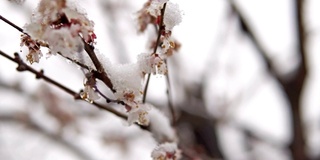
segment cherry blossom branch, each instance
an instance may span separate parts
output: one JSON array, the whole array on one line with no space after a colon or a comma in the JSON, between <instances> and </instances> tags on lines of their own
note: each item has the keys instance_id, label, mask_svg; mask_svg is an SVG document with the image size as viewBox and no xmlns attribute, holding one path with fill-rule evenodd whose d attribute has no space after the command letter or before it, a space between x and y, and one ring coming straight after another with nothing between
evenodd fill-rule
<instances>
[{"instance_id":1,"label":"cherry blossom branch","mask_svg":"<svg viewBox=\"0 0 320 160\"><path fill-rule=\"evenodd\" d=\"M98 71L91 69L86 65L80 62L74 60L68 57L63 56L61 53L57 53L61 56L75 63L82 68L83 68L93 73L94 77L99 79L103 82L114 92L113 86L104 69L94 52L94 50L93 46L91 46L84 41L83 41L85 48L85 49ZM31 36L24 32L22 28L16 25L12 22L0 15L0 19L4 21L6 23L18 30L20 32L28 36ZM106 99L107 103L114 102L120 104L124 104L124 103L120 101L112 100L109 98L105 96L101 96L104 97ZM48 46L44 46L48 48L50 47ZM100 95L102 94L100 91Z\"/></svg>"},{"instance_id":2,"label":"cherry blossom branch","mask_svg":"<svg viewBox=\"0 0 320 160\"><path fill-rule=\"evenodd\" d=\"M24 62L23 62L18 53L15 53L13 58L0 50L0 55L18 64L17 71L21 72L26 71L28 71L36 75L36 79L42 79L50 84L51 84L61 89L69 94L74 97L75 100L83 100L80 96L79 94L56 81L44 75L44 74L43 70L37 71L31 67L29 66ZM96 102L91 103L98 108L104 110L108 111L116 115L117 116L126 120L127 118L128 117L124 114L107 106L100 104Z\"/></svg>"},{"instance_id":3,"label":"cherry blossom branch","mask_svg":"<svg viewBox=\"0 0 320 160\"><path fill-rule=\"evenodd\" d=\"M88 44L83 41L83 42L85 46L85 51L86 51L93 62L95 66L100 72L96 70L92 69L86 65L66 57L59 53L58 54L67 59L70 60L75 63L81 67L85 69L90 70L91 73L93 73L94 78L100 79L103 82L114 92L113 86L108 76L100 62L96 56L95 52L94 51L94 47ZM73 96L77 100L82 100L80 94L75 92L59 83L43 75L43 71L38 72L31 67L24 63L16 52L15 57L19 57L19 61L15 58L13 58L1 51L0 50L0 55L1 55L10 60L17 63L19 65L17 69L18 71L24 71L26 70L31 72L37 75L36 79L41 79L41 78L50 83L60 88ZM108 111L116 115L121 118L126 120L128 118L127 115L126 115L111 108L103 105L96 102L92 101L92 104L100 109ZM7 19L1 16L0 20L2 20L19 31L28 36L31 36L29 35L23 31L24 30ZM109 98L103 94L98 90L97 90L100 95L104 98L105 98L107 103L113 102L114 103L122 104L126 105L123 101L115 100L113 100ZM135 123L137 125L142 129L150 132L150 128L147 126L142 126ZM23 66L23 70L19 70L18 69L20 65Z\"/></svg>"},{"instance_id":4,"label":"cherry blossom branch","mask_svg":"<svg viewBox=\"0 0 320 160\"><path fill-rule=\"evenodd\" d=\"M28 71L34 74L34 76L35 74L37 79L42 79L47 82L63 90L74 97L75 100L81 100L85 101L85 100L80 97L80 94L75 92L63 85L59 83L44 75L43 70L39 71L37 71L23 62L19 55L20 54L15 53L15 58L13 58L0 50L0 55L18 64L17 70L20 72L24 71ZM128 116L108 106L103 105L94 101L91 104L95 106L100 109L110 112L119 117L125 120L127 120ZM142 126L135 123L138 126L142 129L146 131L150 132L150 128L147 126ZM121 101L112 100L114 101L117 103L121 104ZM90 103L87 101L85 102L87 102Z\"/></svg>"},{"instance_id":5,"label":"cherry blossom branch","mask_svg":"<svg viewBox=\"0 0 320 160\"><path fill-rule=\"evenodd\" d=\"M88 54L90 58L95 66L97 70L97 72L94 72L95 77L99 79L103 82L109 87L112 92L116 92L115 91L113 88L113 84L112 84L110 79L104 69L97 57L94 51L94 47L88 44L84 41L83 40L85 50Z\"/></svg>"},{"instance_id":6,"label":"cherry blossom branch","mask_svg":"<svg viewBox=\"0 0 320 160\"><path fill-rule=\"evenodd\" d=\"M159 24L158 35L156 42L156 44L154 48L153 53L154 55L157 51L157 47L158 48L160 42L160 38L162 33L165 28L164 24L163 26L164 15L167 3L164 3L163 8L161 10L161 19ZM150 72L147 76L146 84L144 89L143 94L142 102L145 103L149 84L151 76Z\"/></svg>"},{"instance_id":7,"label":"cherry blossom branch","mask_svg":"<svg viewBox=\"0 0 320 160\"><path fill-rule=\"evenodd\" d=\"M101 80L103 82L109 87L112 92L117 92L113 89L113 85L107 74L104 69L101 63L97 57L97 56L94 51L94 46L92 45L90 45L79 35L81 38L84 45L84 49L87 53L95 67L96 67L97 71L95 75L95 78L97 78ZM63 13L58 21L58 22L63 21L65 23L70 23L66 15L64 14Z\"/></svg>"}]
</instances>

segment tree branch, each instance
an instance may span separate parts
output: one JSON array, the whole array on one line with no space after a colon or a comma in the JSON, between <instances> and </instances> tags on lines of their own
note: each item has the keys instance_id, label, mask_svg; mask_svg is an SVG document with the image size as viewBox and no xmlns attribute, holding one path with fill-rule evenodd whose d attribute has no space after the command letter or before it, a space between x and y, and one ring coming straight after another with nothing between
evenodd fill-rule
<instances>
[{"instance_id":1,"label":"tree branch","mask_svg":"<svg viewBox=\"0 0 320 160\"><path fill-rule=\"evenodd\" d=\"M94 72L95 77L99 79L103 82L109 87L112 92L116 92L113 87L113 84L112 84L110 79L104 69L96 55L94 51L94 47L88 44L83 40L84 46L85 51L87 52L90 58L95 66L97 70L97 72Z\"/></svg>"},{"instance_id":2,"label":"tree branch","mask_svg":"<svg viewBox=\"0 0 320 160\"><path fill-rule=\"evenodd\" d=\"M277 81L283 89L284 95L288 100L290 107L290 112L292 119L291 128L292 126L293 138L291 143L288 148L291 150L294 160L307 160L307 156L305 150L305 143L304 130L302 125L301 110L301 95L307 73L306 62L306 40L304 24L303 19L304 21L304 5L303 0L295 0L294 2L296 22L297 34L298 49L298 53L301 59L300 63L298 67L295 72L295 75L290 79L286 79L285 77L281 77L277 72L275 68L272 64L272 60L269 58L267 53L254 33L243 13L242 13L234 2L234 0L229 0L230 5L234 13L239 17L242 29L246 34L250 38L260 54L267 65L267 68L269 72Z\"/></svg>"},{"instance_id":3,"label":"tree branch","mask_svg":"<svg viewBox=\"0 0 320 160\"><path fill-rule=\"evenodd\" d=\"M97 57L94 51L94 47L88 44L82 39L83 41L85 51L87 52L90 58L95 66L97 70L98 71L93 71L94 74L96 78L100 80L107 85L112 92L115 92L113 85L107 74L104 69ZM31 36L24 32L24 30L20 27L16 25L7 19L0 15L0 20L1 20L18 30L18 31L31 37ZM79 62L75 64L77 64L81 67L89 68ZM66 58L69 59L70 61L70 58ZM74 62L76 61L71 60ZM48 47L47 45L46 47ZM60 53L59 55L61 55ZM62 57L64 57L63 55Z\"/></svg>"}]
</instances>

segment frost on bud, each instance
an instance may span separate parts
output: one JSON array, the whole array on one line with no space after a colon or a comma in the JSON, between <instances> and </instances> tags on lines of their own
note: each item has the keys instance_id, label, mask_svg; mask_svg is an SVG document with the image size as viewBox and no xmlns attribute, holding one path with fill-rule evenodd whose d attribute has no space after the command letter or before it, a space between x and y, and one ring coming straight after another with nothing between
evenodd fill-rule
<instances>
[{"instance_id":1,"label":"frost on bud","mask_svg":"<svg viewBox=\"0 0 320 160\"><path fill-rule=\"evenodd\" d=\"M142 75L151 73L154 74L165 74L167 73L167 69L166 64L162 58L161 58L159 54L150 54L143 53L139 55L138 56L138 62L140 69L142 73Z\"/></svg>"},{"instance_id":2,"label":"frost on bud","mask_svg":"<svg viewBox=\"0 0 320 160\"><path fill-rule=\"evenodd\" d=\"M148 113L151 108L151 105L149 104L143 104L141 103L133 107L129 106L126 106L126 108L128 112L128 120L127 120L129 125L131 125L136 122L141 125L147 126L148 124L149 126L150 119L149 121Z\"/></svg>"},{"instance_id":3,"label":"frost on bud","mask_svg":"<svg viewBox=\"0 0 320 160\"><path fill-rule=\"evenodd\" d=\"M153 159L154 160L176 160L180 159L180 150L178 150L177 145L178 144L172 143L167 143L169 142L161 144L154 149L151 154L151 156Z\"/></svg>"}]
</instances>

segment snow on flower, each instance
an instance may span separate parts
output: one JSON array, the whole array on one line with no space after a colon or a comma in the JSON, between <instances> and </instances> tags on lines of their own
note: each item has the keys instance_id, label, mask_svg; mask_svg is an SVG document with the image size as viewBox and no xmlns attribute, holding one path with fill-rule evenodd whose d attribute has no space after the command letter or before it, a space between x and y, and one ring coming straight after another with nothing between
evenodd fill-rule
<instances>
[{"instance_id":1,"label":"snow on flower","mask_svg":"<svg viewBox=\"0 0 320 160\"><path fill-rule=\"evenodd\" d=\"M154 17L157 18L160 16L161 16L161 10L166 2L167 4L166 5L166 9L165 9L163 22L165 26L166 30L170 31L171 29L172 31L173 27L181 23L182 19L182 14L180 9L179 8L178 4L175 4L167 0L152 0L147 9L146 9L149 14Z\"/></svg>"},{"instance_id":2,"label":"snow on flower","mask_svg":"<svg viewBox=\"0 0 320 160\"><path fill-rule=\"evenodd\" d=\"M116 91L114 94L118 100L124 101L127 105L134 106L138 104L136 103L140 103L142 95L142 78L137 64L114 64L112 65L106 66L107 72L109 76L114 88Z\"/></svg>"},{"instance_id":3,"label":"snow on flower","mask_svg":"<svg viewBox=\"0 0 320 160\"><path fill-rule=\"evenodd\" d=\"M163 9L165 2L166 4L166 8L164 13L163 24L164 24L167 31L172 31L173 27L181 23L182 19L182 13L178 5L168 1L169 0L151 0L146 3L140 11L138 11L138 15L137 18L139 26L139 31L142 32L146 29L148 24L159 24L161 17L161 10Z\"/></svg>"},{"instance_id":4,"label":"snow on flower","mask_svg":"<svg viewBox=\"0 0 320 160\"><path fill-rule=\"evenodd\" d=\"M148 125L149 121L148 112L151 108L149 104L142 104L142 77L140 73L139 66L136 64L124 64L122 65L113 65L108 68L108 72L110 76L110 79L116 91L114 94L117 99L123 101L125 104L126 109L128 113L128 124L130 125L136 122L141 125Z\"/></svg>"},{"instance_id":5,"label":"snow on flower","mask_svg":"<svg viewBox=\"0 0 320 160\"><path fill-rule=\"evenodd\" d=\"M159 142L170 141L174 141L177 139L175 131L173 127L171 126L169 118L163 114L160 110L155 107L151 107L153 108L149 111L150 123L150 129L154 138Z\"/></svg>"},{"instance_id":6,"label":"snow on flower","mask_svg":"<svg viewBox=\"0 0 320 160\"><path fill-rule=\"evenodd\" d=\"M38 41L42 41L47 44L49 48L51 53L56 53L58 52L67 57L75 57L71 54L79 53L84 49L83 40L89 44L93 44L96 37L93 31L93 22L88 19L85 14L78 12L76 8L71 8L67 6L66 0L41 0L38 7L36 11L33 15L30 23L24 26L26 33Z\"/></svg>"},{"instance_id":7,"label":"snow on flower","mask_svg":"<svg viewBox=\"0 0 320 160\"><path fill-rule=\"evenodd\" d=\"M84 46L82 41L80 37L76 36L73 36L69 29L65 28L62 28L58 30L53 30L49 28L43 33L42 39L46 41L49 45L50 51L54 53L60 52L63 55L67 57L72 57L72 55L68 55L71 53L80 52L82 51Z\"/></svg>"},{"instance_id":8,"label":"snow on flower","mask_svg":"<svg viewBox=\"0 0 320 160\"><path fill-rule=\"evenodd\" d=\"M164 15L164 19L163 22L165 25L166 30L172 30L174 26L175 26L181 23L182 21L182 17L181 10L179 8L178 4L173 4L175 3L168 2L166 8Z\"/></svg>"},{"instance_id":9,"label":"snow on flower","mask_svg":"<svg viewBox=\"0 0 320 160\"><path fill-rule=\"evenodd\" d=\"M169 0L152 0L148 8L147 7L147 12L154 17L157 17L161 15L161 10L163 7L164 3L165 3Z\"/></svg>"},{"instance_id":10,"label":"snow on flower","mask_svg":"<svg viewBox=\"0 0 320 160\"><path fill-rule=\"evenodd\" d=\"M177 147L177 144L175 143L170 143L166 142L166 143L161 144L154 149L151 154L151 156L153 159L154 160L178 160L180 157L180 152Z\"/></svg>"}]
</instances>

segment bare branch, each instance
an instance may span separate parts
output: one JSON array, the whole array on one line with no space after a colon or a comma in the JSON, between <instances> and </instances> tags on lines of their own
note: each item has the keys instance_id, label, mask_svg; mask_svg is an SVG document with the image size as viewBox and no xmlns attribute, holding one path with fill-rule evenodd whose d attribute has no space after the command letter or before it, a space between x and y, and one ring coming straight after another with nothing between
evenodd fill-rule
<instances>
[{"instance_id":1,"label":"bare branch","mask_svg":"<svg viewBox=\"0 0 320 160\"><path fill-rule=\"evenodd\" d=\"M14 28L18 30L18 31L28 35L28 34L23 31L23 29L13 23L7 19L0 15L0 20L4 21L5 22Z\"/></svg>"}]
</instances>

